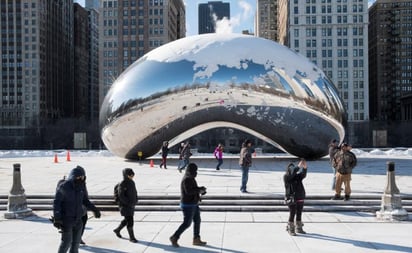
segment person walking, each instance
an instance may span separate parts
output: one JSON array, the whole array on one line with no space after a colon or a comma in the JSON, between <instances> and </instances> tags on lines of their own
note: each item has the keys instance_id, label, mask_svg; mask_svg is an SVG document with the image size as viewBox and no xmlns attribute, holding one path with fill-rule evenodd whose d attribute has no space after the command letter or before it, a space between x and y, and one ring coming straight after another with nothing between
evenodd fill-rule
<instances>
[{"instance_id":1,"label":"person walking","mask_svg":"<svg viewBox=\"0 0 412 253\"><path fill-rule=\"evenodd\" d=\"M352 147L346 143L342 143L340 149L334 156L334 162L336 165L337 174L336 172L336 179L335 194L332 200L339 200L343 198L341 198L342 184L344 184L345 190L344 188L345 195L344 200L346 201L350 200L351 190L351 186L350 184L352 171L357 164L357 159L354 153L351 152Z\"/></svg>"},{"instance_id":2,"label":"person walking","mask_svg":"<svg viewBox=\"0 0 412 253\"><path fill-rule=\"evenodd\" d=\"M206 194L206 188L203 186L199 187L195 179L197 175L198 166L194 163L189 163L186 171L181 182L181 186L180 187L181 191L180 206L182 210L183 214L183 223L179 227L169 239L174 247L179 247L178 241L181 235L186 229L190 227L192 221L194 222L193 239L193 245L202 246L208 244L200 239L200 228L201 220L200 213L199 204L201 200L201 195Z\"/></svg>"},{"instance_id":3,"label":"person walking","mask_svg":"<svg viewBox=\"0 0 412 253\"><path fill-rule=\"evenodd\" d=\"M247 139L242 144L240 155L239 164L242 171L242 175L240 191L243 193L247 193L247 186L249 170L252 164L252 153L253 153L251 140Z\"/></svg>"},{"instance_id":4,"label":"person walking","mask_svg":"<svg viewBox=\"0 0 412 253\"><path fill-rule=\"evenodd\" d=\"M125 168L122 173L123 173L123 181L120 182L118 189L119 203L118 203L121 216L125 217L124 218L116 229L113 230L117 237L122 238L121 231L126 226L129 236L129 241L135 243L139 242L135 237L133 228L134 224L134 214L135 206L138 201L138 197L137 190L135 184L133 180L135 173L131 168Z\"/></svg>"},{"instance_id":5,"label":"person walking","mask_svg":"<svg viewBox=\"0 0 412 253\"><path fill-rule=\"evenodd\" d=\"M303 234L307 233L303 230L302 213L304 205L305 195L306 197L305 189L302 180L306 177L307 173L307 164L303 158L296 167L294 163L290 163L287 167L283 178L285 187L285 201L288 206L289 210L289 215L287 227L286 229L290 235L295 236L297 232Z\"/></svg>"},{"instance_id":6,"label":"person walking","mask_svg":"<svg viewBox=\"0 0 412 253\"><path fill-rule=\"evenodd\" d=\"M53 203L53 225L61 231L61 242L58 249L58 253L65 253L70 249L70 253L77 253L81 239L83 226L82 218L84 215L84 206L88 209L93 211L95 218L100 218L101 214L94 204L90 202L84 182L85 178L85 170L80 166L78 166L71 170L67 179L58 186Z\"/></svg>"},{"instance_id":7,"label":"person walking","mask_svg":"<svg viewBox=\"0 0 412 253\"><path fill-rule=\"evenodd\" d=\"M338 142L336 139L333 139L329 145L329 155L330 163L332 168L333 176L332 185L331 189L334 191L335 191L336 179L336 166L334 163L334 159L333 159L335 154L339 151L339 147Z\"/></svg>"},{"instance_id":8,"label":"person walking","mask_svg":"<svg viewBox=\"0 0 412 253\"><path fill-rule=\"evenodd\" d=\"M216 170L220 170L220 167L223 163L223 145L219 143L217 147L216 147L214 151L214 155L217 161L217 163Z\"/></svg>"},{"instance_id":9,"label":"person walking","mask_svg":"<svg viewBox=\"0 0 412 253\"><path fill-rule=\"evenodd\" d=\"M169 145L168 141L164 141L162 147L162 161L160 165L160 167L161 169L163 165L165 170L166 168L167 170L167 165L166 165L168 153L169 151L168 145Z\"/></svg>"},{"instance_id":10,"label":"person walking","mask_svg":"<svg viewBox=\"0 0 412 253\"><path fill-rule=\"evenodd\" d=\"M189 141L185 141L187 142L182 143L180 150L180 154L179 158L181 161L179 162L178 171L181 173L183 169L187 168L186 167L189 163L190 162L189 159L190 158L192 154L190 151L190 146Z\"/></svg>"}]
</instances>

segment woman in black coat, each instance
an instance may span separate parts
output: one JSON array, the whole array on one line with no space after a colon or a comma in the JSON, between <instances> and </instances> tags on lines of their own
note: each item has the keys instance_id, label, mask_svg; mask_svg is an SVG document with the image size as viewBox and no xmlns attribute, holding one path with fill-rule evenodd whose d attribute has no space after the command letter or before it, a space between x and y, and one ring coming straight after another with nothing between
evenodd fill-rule
<instances>
[{"instance_id":1,"label":"woman in black coat","mask_svg":"<svg viewBox=\"0 0 412 253\"><path fill-rule=\"evenodd\" d=\"M306 197L305 189L303 185L302 180L306 177L307 171L307 166L306 162L303 158L296 167L292 162L287 167L286 172L284 176L285 192L285 199L287 204L289 208L289 217L288 221L287 230L291 236L297 234L294 232L305 234L305 231L303 231L303 224L301 220L304 203L305 195ZM295 217L296 215L296 223L294 223Z\"/></svg>"},{"instance_id":2,"label":"woman in black coat","mask_svg":"<svg viewBox=\"0 0 412 253\"><path fill-rule=\"evenodd\" d=\"M136 188L135 184L133 180L134 174L133 170L129 168L123 169L123 180L120 184L118 188L119 202L119 207L120 213L124 218L116 229L113 230L117 237L122 238L120 232L126 225L129 236L129 240L134 243L138 242L134 235L133 227L134 223L134 219L133 219L135 207L138 201L138 197Z\"/></svg>"}]
</instances>

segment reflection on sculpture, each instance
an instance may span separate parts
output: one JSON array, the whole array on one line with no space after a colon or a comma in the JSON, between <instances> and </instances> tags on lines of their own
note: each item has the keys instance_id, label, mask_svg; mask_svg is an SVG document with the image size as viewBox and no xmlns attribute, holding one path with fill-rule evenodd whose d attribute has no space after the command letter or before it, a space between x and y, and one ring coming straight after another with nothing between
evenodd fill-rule
<instances>
[{"instance_id":1,"label":"reflection on sculpture","mask_svg":"<svg viewBox=\"0 0 412 253\"><path fill-rule=\"evenodd\" d=\"M160 149L164 140L169 140L170 147L200 132L217 127L231 127L250 133L296 156L308 158L318 158L327 154L327 147L330 139L344 139L345 110L334 86L321 70L307 59L287 48L272 41L252 36L236 34L204 34L184 38L164 45L150 52L134 63L119 76L106 96L100 114L101 136L107 148L116 155L130 159L138 159L138 151L143 152L143 158L156 154Z\"/></svg>"}]
</instances>

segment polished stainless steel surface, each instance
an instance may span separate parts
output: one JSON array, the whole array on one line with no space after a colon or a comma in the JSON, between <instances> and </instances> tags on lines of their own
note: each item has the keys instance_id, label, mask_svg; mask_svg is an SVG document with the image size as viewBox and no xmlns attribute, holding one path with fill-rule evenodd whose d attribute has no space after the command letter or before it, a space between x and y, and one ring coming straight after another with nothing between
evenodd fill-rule
<instances>
[{"instance_id":1,"label":"polished stainless steel surface","mask_svg":"<svg viewBox=\"0 0 412 253\"><path fill-rule=\"evenodd\" d=\"M170 147L200 132L217 127L231 127L250 133L296 156L308 158L319 158L327 153L327 146L332 138L344 140L345 110L334 86L321 70L307 59L287 48L272 41L247 35L235 34L205 34L184 38L164 45L148 53L133 64L119 76L105 98L100 113L101 136L107 148L116 155L130 159L138 159L137 151L143 152L143 158L148 157L158 152L164 140L169 140Z\"/></svg>"}]
</instances>

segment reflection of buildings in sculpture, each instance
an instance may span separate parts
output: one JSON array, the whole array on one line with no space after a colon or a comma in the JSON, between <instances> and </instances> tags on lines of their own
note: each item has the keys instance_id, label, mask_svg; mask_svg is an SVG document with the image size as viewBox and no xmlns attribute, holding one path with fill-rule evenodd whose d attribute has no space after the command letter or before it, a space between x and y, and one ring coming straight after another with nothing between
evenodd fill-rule
<instances>
[{"instance_id":1,"label":"reflection of buildings in sculpture","mask_svg":"<svg viewBox=\"0 0 412 253\"><path fill-rule=\"evenodd\" d=\"M100 105L103 101L104 97L117 77L131 64L148 52L171 41L185 37L186 32L185 27L185 8L183 0L175 0L173 1L100 1L103 3L99 7L100 18L99 31L100 36L99 51L100 64L99 68L100 94Z\"/></svg>"},{"instance_id":2,"label":"reflection of buildings in sculpture","mask_svg":"<svg viewBox=\"0 0 412 253\"><path fill-rule=\"evenodd\" d=\"M284 47L270 41L250 36L232 34L228 35L207 34L189 37L166 45L151 52L135 63L120 76L106 98L101 111L102 138L108 148L115 154L134 159L138 150L143 151L146 157L156 153L164 140L170 140L170 147L208 129L222 127L237 129L253 135L292 154L309 158L319 157L326 154L327 145L332 138L343 139L344 131L342 124L345 120L343 107L336 93L333 86L320 70L304 58ZM204 57L219 54L219 58ZM251 53L248 48L260 49Z\"/></svg>"}]
</instances>

